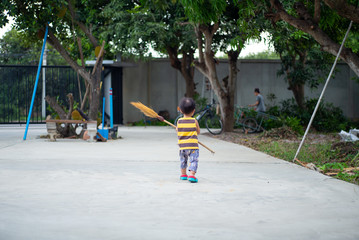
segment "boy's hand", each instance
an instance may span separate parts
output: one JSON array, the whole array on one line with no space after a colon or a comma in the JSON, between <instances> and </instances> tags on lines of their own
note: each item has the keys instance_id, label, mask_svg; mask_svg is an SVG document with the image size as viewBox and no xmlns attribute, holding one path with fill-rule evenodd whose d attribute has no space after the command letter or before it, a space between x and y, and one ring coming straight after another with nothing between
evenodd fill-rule
<instances>
[{"instance_id":1,"label":"boy's hand","mask_svg":"<svg viewBox=\"0 0 359 240\"><path fill-rule=\"evenodd\" d=\"M162 122L164 121L164 118L162 116L158 116L157 119Z\"/></svg>"}]
</instances>

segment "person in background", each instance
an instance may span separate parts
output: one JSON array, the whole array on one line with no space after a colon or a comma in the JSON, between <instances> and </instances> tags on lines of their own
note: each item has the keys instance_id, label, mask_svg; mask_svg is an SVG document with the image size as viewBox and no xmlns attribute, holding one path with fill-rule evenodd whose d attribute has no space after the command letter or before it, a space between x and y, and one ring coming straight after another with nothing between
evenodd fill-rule
<instances>
[{"instance_id":1,"label":"person in background","mask_svg":"<svg viewBox=\"0 0 359 240\"><path fill-rule=\"evenodd\" d=\"M264 98L263 97L260 93L260 92L259 88L255 88L254 90L254 94L256 97L256 102L254 104L250 104L247 106L251 107L255 107L254 109L258 112L265 112L266 110L264 102Z\"/></svg>"}]
</instances>

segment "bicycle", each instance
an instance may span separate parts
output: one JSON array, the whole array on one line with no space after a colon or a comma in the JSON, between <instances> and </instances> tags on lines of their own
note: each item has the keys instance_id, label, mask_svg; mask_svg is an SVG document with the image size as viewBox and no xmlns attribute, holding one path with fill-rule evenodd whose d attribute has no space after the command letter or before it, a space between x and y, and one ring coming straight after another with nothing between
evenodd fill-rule
<instances>
[{"instance_id":1,"label":"bicycle","mask_svg":"<svg viewBox=\"0 0 359 240\"><path fill-rule=\"evenodd\" d=\"M235 116L235 126L242 127L245 134L249 133L260 132L266 129L262 126L264 118L266 118L274 120L278 120L278 117L273 116L265 113L263 112L256 112L251 110L247 108L240 107L236 107L236 110L234 114ZM260 119L259 124L257 120L257 119Z\"/></svg>"},{"instance_id":2,"label":"bicycle","mask_svg":"<svg viewBox=\"0 0 359 240\"><path fill-rule=\"evenodd\" d=\"M199 122L203 118L205 122L205 125L207 129L210 133L214 135L218 135L222 133L223 129L223 125L221 120L220 118L213 109L215 104L213 101L213 104L209 104L204 107L204 108L200 110L195 112L194 115L197 121ZM179 118L183 117L183 114L180 113L175 120L175 125L177 125L177 122Z\"/></svg>"}]
</instances>

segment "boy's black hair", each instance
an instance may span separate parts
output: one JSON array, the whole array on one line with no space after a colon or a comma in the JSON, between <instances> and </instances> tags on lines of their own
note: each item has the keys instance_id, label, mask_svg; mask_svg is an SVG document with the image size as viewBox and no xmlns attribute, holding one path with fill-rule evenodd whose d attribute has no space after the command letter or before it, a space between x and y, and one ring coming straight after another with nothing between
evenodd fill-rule
<instances>
[{"instance_id":1,"label":"boy's black hair","mask_svg":"<svg viewBox=\"0 0 359 240\"><path fill-rule=\"evenodd\" d=\"M182 98L179 105L180 109L181 110L183 114L190 114L195 108L195 102L192 98L188 98L184 97L185 98Z\"/></svg>"},{"instance_id":2,"label":"boy's black hair","mask_svg":"<svg viewBox=\"0 0 359 240\"><path fill-rule=\"evenodd\" d=\"M260 92L259 88L255 88L254 91L255 92L260 93Z\"/></svg>"}]
</instances>

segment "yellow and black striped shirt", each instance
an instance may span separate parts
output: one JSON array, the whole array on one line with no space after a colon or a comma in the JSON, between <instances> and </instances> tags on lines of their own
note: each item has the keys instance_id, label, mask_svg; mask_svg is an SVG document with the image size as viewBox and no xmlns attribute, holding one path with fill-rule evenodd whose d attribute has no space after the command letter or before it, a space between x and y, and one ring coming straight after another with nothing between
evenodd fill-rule
<instances>
[{"instance_id":1,"label":"yellow and black striped shirt","mask_svg":"<svg viewBox=\"0 0 359 240\"><path fill-rule=\"evenodd\" d=\"M197 130L196 126L196 122L195 118L180 118L177 123L177 128L178 142L180 149L180 150L191 149L199 149L198 144Z\"/></svg>"}]
</instances>

